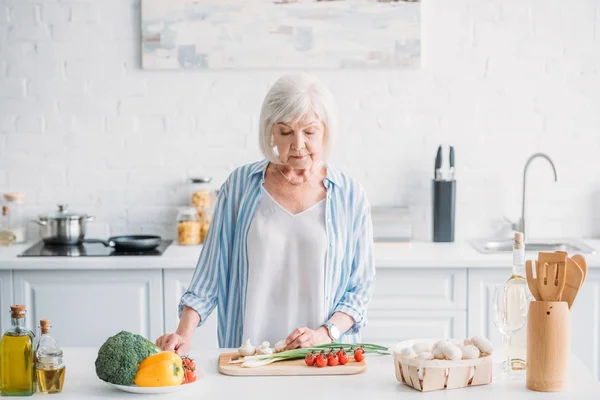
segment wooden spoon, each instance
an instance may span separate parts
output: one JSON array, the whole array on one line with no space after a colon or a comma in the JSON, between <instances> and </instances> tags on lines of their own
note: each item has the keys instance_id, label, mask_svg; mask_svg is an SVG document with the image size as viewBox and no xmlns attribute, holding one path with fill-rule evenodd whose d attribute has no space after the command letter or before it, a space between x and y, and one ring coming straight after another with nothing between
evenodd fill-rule
<instances>
[{"instance_id":1,"label":"wooden spoon","mask_svg":"<svg viewBox=\"0 0 600 400\"><path fill-rule=\"evenodd\" d=\"M533 277L533 269L532 260L526 260L526 278L529 289L533 297L538 301L542 300L538 288L538 284L537 279ZM536 270L537 268L537 262L536 260Z\"/></svg>"},{"instance_id":2,"label":"wooden spoon","mask_svg":"<svg viewBox=\"0 0 600 400\"><path fill-rule=\"evenodd\" d=\"M538 290L543 301L560 301L565 284L566 278L566 267L567 255L563 253L546 253L540 252L538 256L540 262L536 265Z\"/></svg>"},{"instance_id":3,"label":"wooden spoon","mask_svg":"<svg viewBox=\"0 0 600 400\"><path fill-rule=\"evenodd\" d=\"M574 261L570 258L567 258L566 277L564 288L562 293L561 300L567 302L570 310L572 305L583 282L584 277L583 272L579 265Z\"/></svg>"},{"instance_id":4,"label":"wooden spoon","mask_svg":"<svg viewBox=\"0 0 600 400\"><path fill-rule=\"evenodd\" d=\"M577 264L581 269L583 273L583 279L584 281L587 275L587 266L586 261L583 255L577 254L575 254L572 258L573 261L577 263Z\"/></svg>"}]
</instances>

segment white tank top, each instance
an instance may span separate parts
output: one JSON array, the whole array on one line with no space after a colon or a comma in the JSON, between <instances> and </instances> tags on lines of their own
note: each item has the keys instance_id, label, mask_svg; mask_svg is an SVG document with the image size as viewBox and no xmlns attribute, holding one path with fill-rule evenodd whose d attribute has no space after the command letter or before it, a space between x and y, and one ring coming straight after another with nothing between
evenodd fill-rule
<instances>
[{"instance_id":1,"label":"white tank top","mask_svg":"<svg viewBox=\"0 0 600 400\"><path fill-rule=\"evenodd\" d=\"M314 330L325 323L324 283L327 242L325 218L326 203L325 199L297 214L292 214L278 203L263 187L261 201L249 229L247 240L248 269L249 271L243 333L243 340L250 339L253 345L257 346L263 341L270 341L272 347L278 341L284 339L295 329L304 325Z\"/></svg>"}]
</instances>

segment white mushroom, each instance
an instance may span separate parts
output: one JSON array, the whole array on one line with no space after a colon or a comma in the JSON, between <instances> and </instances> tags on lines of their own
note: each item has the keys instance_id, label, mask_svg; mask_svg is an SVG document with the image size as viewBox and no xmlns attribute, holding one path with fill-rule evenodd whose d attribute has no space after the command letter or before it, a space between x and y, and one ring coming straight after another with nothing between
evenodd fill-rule
<instances>
[{"instance_id":1,"label":"white mushroom","mask_svg":"<svg viewBox=\"0 0 600 400\"><path fill-rule=\"evenodd\" d=\"M493 354L494 349L491 343L487 338L480 336L475 336L470 339L473 345L474 345L483 353L489 354Z\"/></svg>"},{"instance_id":2,"label":"white mushroom","mask_svg":"<svg viewBox=\"0 0 600 400\"><path fill-rule=\"evenodd\" d=\"M429 352L422 352L417 355L417 359L426 360L430 360L434 359L434 357L433 353Z\"/></svg>"},{"instance_id":3,"label":"white mushroom","mask_svg":"<svg viewBox=\"0 0 600 400\"><path fill-rule=\"evenodd\" d=\"M449 341L445 339L435 342L432 346L432 351L441 346L445 345L449 343Z\"/></svg>"},{"instance_id":4,"label":"white mushroom","mask_svg":"<svg viewBox=\"0 0 600 400\"><path fill-rule=\"evenodd\" d=\"M242 345L238 350L238 353L242 356L250 356L254 355L256 351L255 347L251 345L250 339L245 340Z\"/></svg>"},{"instance_id":5,"label":"white mushroom","mask_svg":"<svg viewBox=\"0 0 600 400\"><path fill-rule=\"evenodd\" d=\"M425 352L431 352L431 344L425 342L421 342L413 345L413 349L417 354Z\"/></svg>"},{"instance_id":6,"label":"white mushroom","mask_svg":"<svg viewBox=\"0 0 600 400\"><path fill-rule=\"evenodd\" d=\"M398 354L403 357L405 357L412 358L418 356L412 347L406 347L399 350L398 349Z\"/></svg>"},{"instance_id":7,"label":"white mushroom","mask_svg":"<svg viewBox=\"0 0 600 400\"><path fill-rule=\"evenodd\" d=\"M466 346L467 345L471 345L473 344L470 338L466 338L464 341L464 345Z\"/></svg>"},{"instance_id":8,"label":"white mushroom","mask_svg":"<svg viewBox=\"0 0 600 400\"><path fill-rule=\"evenodd\" d=\"M461 358L466 359L475 359L479 358L480 354L480 349L473 345L467 345L462 348L463 357Z\"/></svg>"},{"instance_id":9,"label":"white mushroom","mask_svg":"<svg viewBox=\"0 0 600 400\"><path fill-rule=\"evenodd\" d=\"M278 353L284 351L287 345L287 344L286 340L280 340L275 344L274 349L275 353Z\"/></svg>"},{"instance_id":10,"label":"white mushroom","mask_svg":"<svg viewBox=\"0 0 600 400\"><path fill-rule=\"evenodd\" d=\"M436 359L444 359L445 357L444 353L444 349L450 345L450 343L446 341L442 341L444 342L438 342L434 345L433 354Z\"/></svg>"},{"instance_id":11,"label":"white mushroom","mask_svg":"<svg viewBox=\"0 0 600 400\"><path fill-rule=\"evenodd\" d=\"M265 341L261 343L261 344L256 350L257 354L260 355L269 355L273 354L273 349L270 348L270 343L267 341Z\"/></svg>"},{"instance_id":12,"label":"white mushroom","mask_svg":"<svg viewBox=\"0 0 600 400\"><path fill-rule=\"evenodd\" d=\"M461 359L462 357L462 353L461 349L454 345L450 344L443 347L443 352L446 358L446 359L456 361Z\"/></svg>"}]
</instances>

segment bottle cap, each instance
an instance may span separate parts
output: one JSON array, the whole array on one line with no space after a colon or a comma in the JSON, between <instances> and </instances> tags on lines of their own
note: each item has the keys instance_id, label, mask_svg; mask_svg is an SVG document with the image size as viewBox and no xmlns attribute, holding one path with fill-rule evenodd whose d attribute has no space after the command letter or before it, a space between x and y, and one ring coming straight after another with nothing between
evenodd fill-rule
<instances>
[{"instance_id":1,"label":"bottle cap","mask_svg":"<svg viewBox=\"0 0 600 400\"><path fill-rule=\"evenodd\" d=\"M41 333L43 334L47 334L49 331L50 325L50 321L47 319L41 319L40 321L40 325Z\"/></svg>"},{"instance_id":2,"label":"bottle cap","mask_svg":"<svg viewBox=\"0 0 600 400\"><path fill-rule=\"evenodd\" d=\"M26 306L24 305L13 305L9 308L11 309L11 313L13 318L22 317L25 315L26 311Z\"/></svg>"},{"instance_id":3,"label":"bottle cap","mask_svg":"<svg viewBox=\"0 0 600 400\"><path fill-rule=\"evenodd\" d=\"M524 245L524 236L522 232L515 232L514 237L514 247L517 248L522 248Z\"/></svg>"}]
</instances>

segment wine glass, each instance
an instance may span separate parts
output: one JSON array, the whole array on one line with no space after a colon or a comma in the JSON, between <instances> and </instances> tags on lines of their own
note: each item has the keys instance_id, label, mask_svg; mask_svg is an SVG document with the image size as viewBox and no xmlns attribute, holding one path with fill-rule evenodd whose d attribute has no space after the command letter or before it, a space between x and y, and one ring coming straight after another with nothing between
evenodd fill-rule
<instances>
[{"instance_id":1,"label":"wine glass","mask_svg":"<svg viewBox=\"0 0 600 400\"><path fill-rule=\"evenodd\" d=\"M496 327L504 337L507 345L507 349L511 349L511 344L513 335L525 327L527 317L529 302L530 301L526 285L515 283L494 286L494 292L492 301L493 315L493 322ZM502 364L504 377L509 378L516 377L517 374L512 374L512 363L510 351L506 351L504 355L504 359Z\"/></svg>"}]
</instances>

